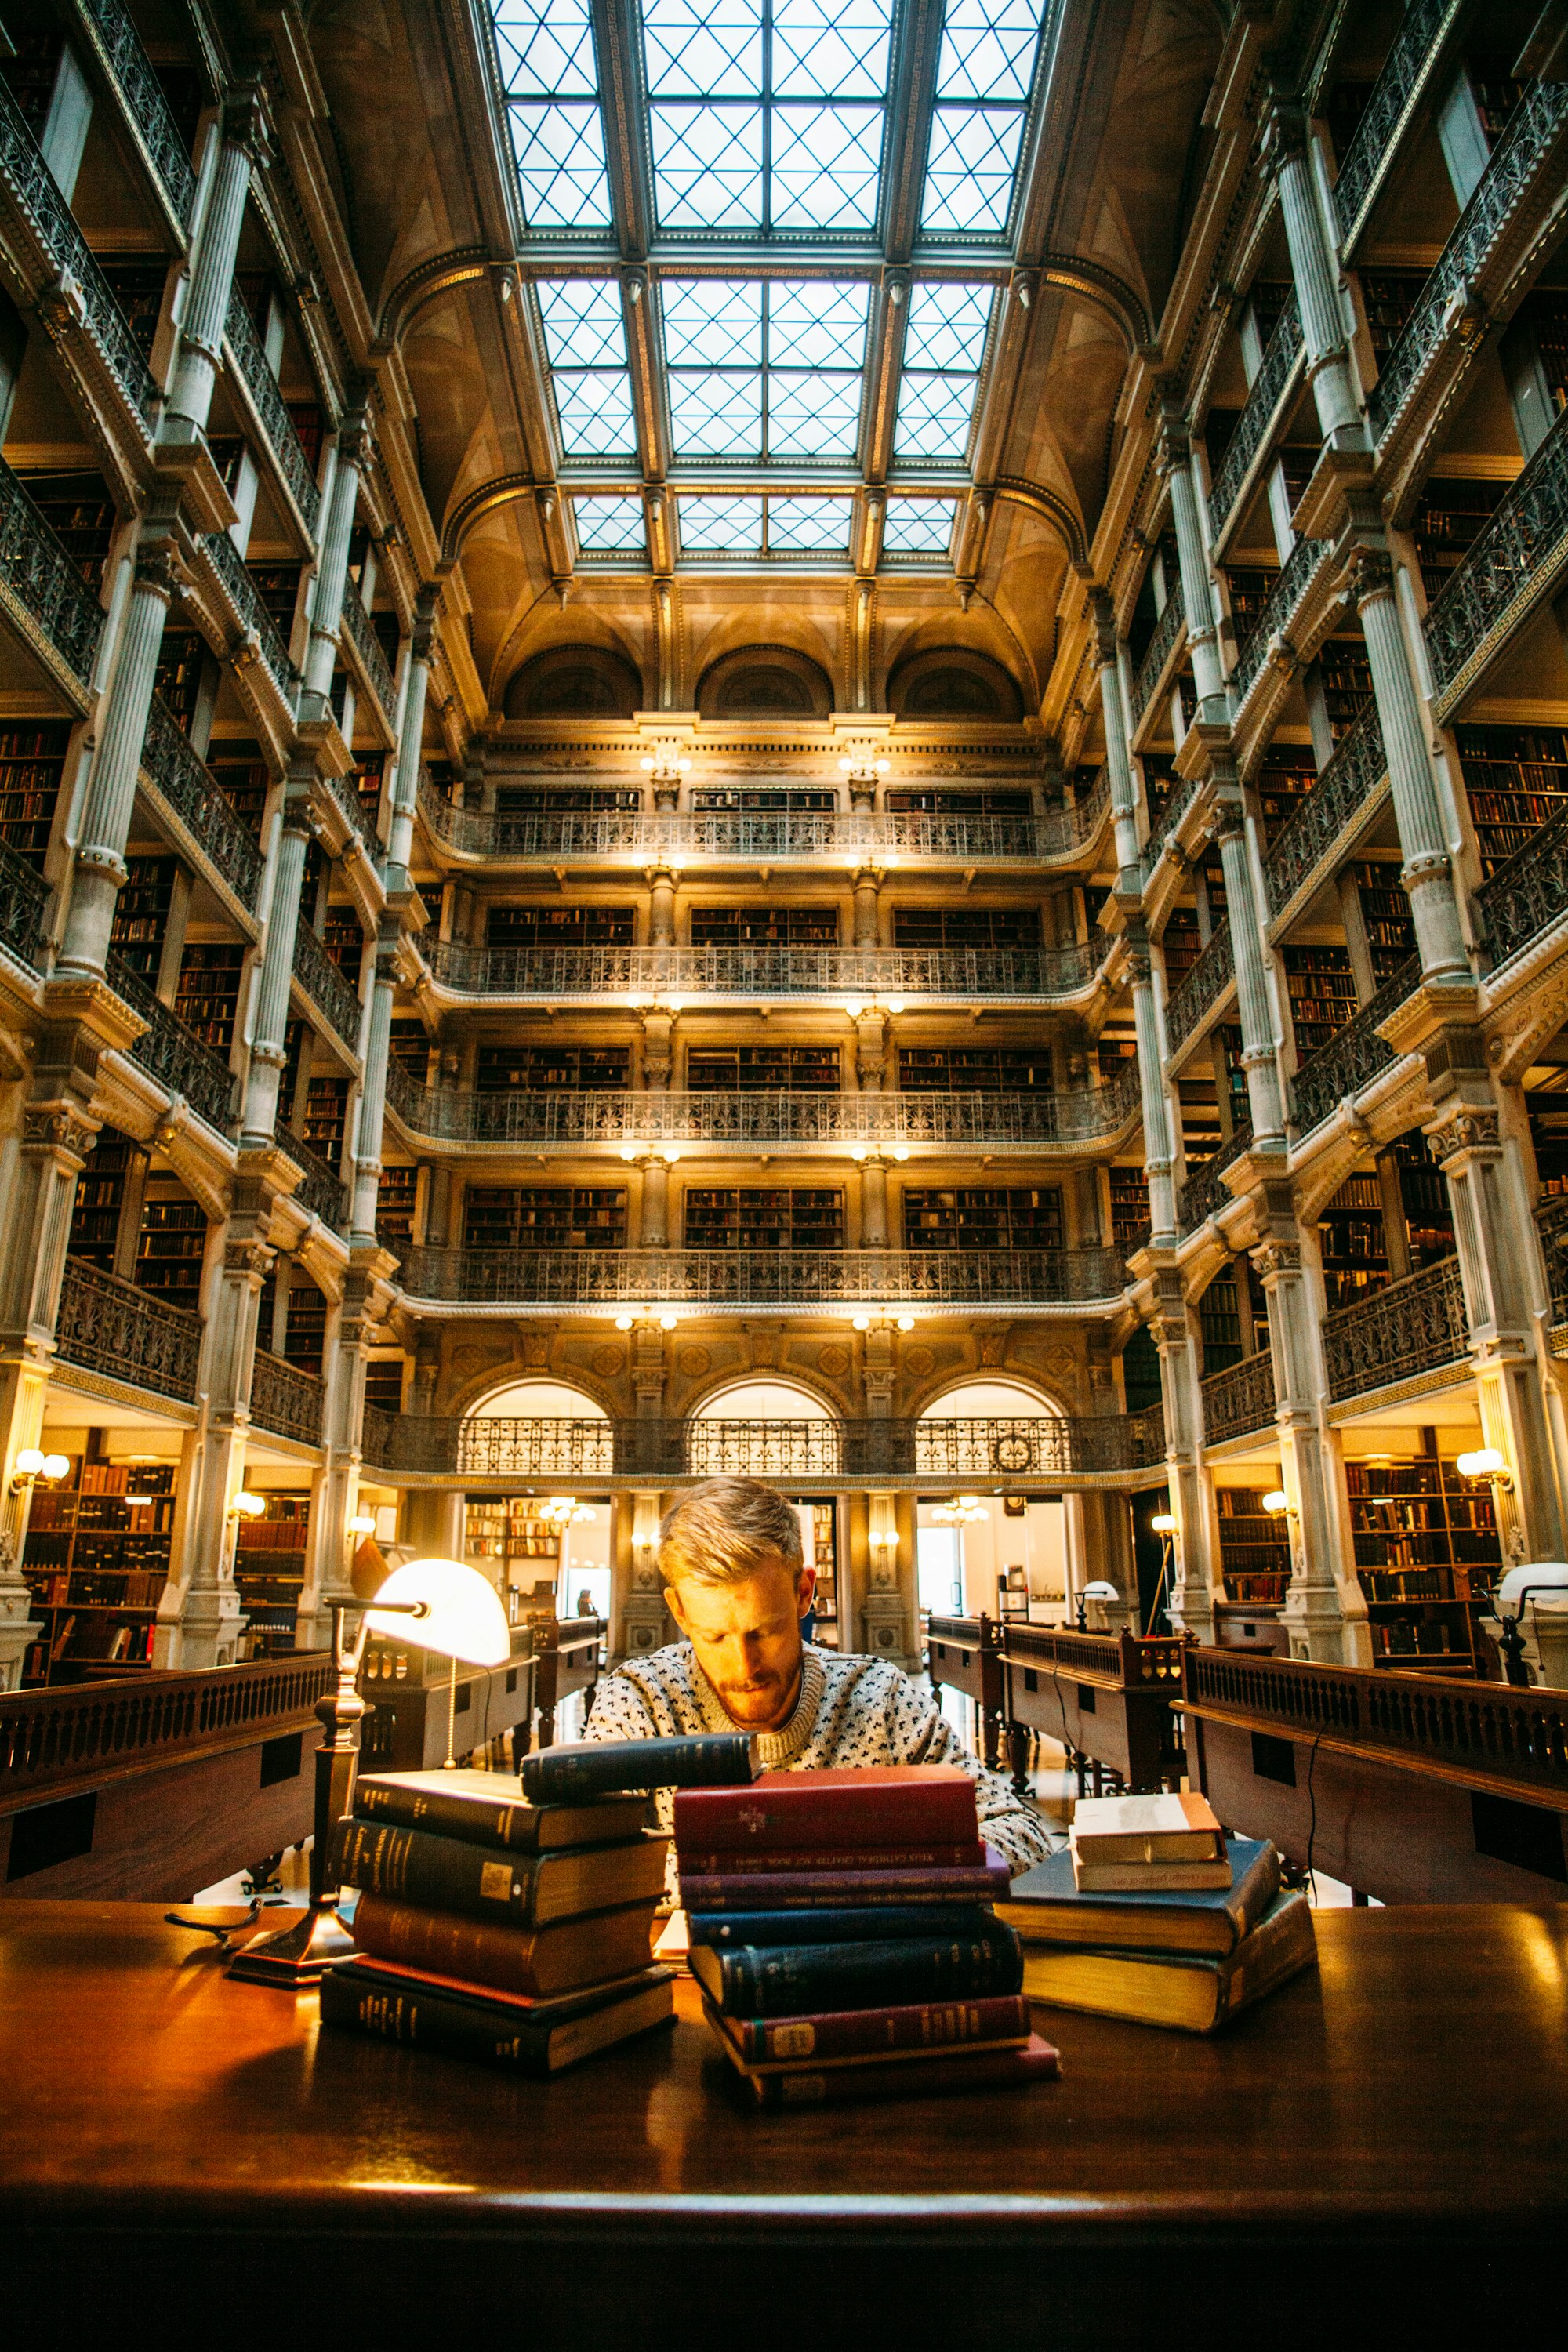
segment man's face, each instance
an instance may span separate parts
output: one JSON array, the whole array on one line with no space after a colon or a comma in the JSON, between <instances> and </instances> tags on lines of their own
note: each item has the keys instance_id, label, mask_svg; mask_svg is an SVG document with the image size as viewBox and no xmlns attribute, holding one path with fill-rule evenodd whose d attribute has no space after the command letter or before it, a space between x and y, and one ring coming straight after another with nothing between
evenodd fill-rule
<instances>
[{"instance_id":1,"label":"man's face","mask_svg":"<svg viewBox=\"0 0 1568 2352\"><path fill-rule=\"evenodd\" d=\"M714 1587L691 1580L666 1590L666 1599L679 1624L693 1644L699 1663L735 1723L752 1732L779 1728L786 1720L797 1696L802 1656L800 1621L809 1608L815 1584L815 1569L805 1568L797 1574L781 1559L742 1581Z\"/></svg>"}]
</instances>

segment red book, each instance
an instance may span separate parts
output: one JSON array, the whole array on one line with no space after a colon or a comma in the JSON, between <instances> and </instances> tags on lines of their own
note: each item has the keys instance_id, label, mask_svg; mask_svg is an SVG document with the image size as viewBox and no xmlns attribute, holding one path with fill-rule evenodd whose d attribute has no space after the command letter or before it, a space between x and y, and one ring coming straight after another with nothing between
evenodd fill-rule
<instances>
[{"instance_id":1,"label":"red book","mask_svg":"<svg viewBox=\"0 0 1568 2352\"><path fill-rule=\"evenodd\" d=\"M1028 2006L1021 1995L971 1999L780 2018L747 2019L724 2016L710 2000L703 2002L710 2024L731 2041L746 2068L763 2072L888 2061L910 2053L921 2054L981 2046L1022 2045L1030 2038Z\"/></svg>"},{"instance_id":2,"label":"red book","mask_svg":"<svg viewBox=\"0 0 1568 2352\"><path fill-rule=\"evenodd\" d=\"M794 1872L728 1871L721 1874L679 1874L680 1903L688 1912L760 1911L817 1907L854 1907L886 1903L991 1901L1005 1899L1012 1881L1007 1864L988 1846L984 1865L947 1869L892 1868L869 1871L827 1867Z\"/></svg>"},{"instance_id":3,"label":"red book","mask_svg":"<svg viewBox=\"0 0 1568 2352\"><path fill-rule=\"evenodd\" d=\"M745 1875L820 1871L950 1870L984 1868L986 1850L978 1839L953 1843L913 1846L869 1845L852 1848L816 1847L803 1850L746 1852L721 1849L705 1852L679 1850L679 1865L683 1874Z\"/></svg>"},{"instance_id":4,"label":"red book","mask_svg":"<svg viewBox=\"0 0 1568 2352\"><path fill-rule=\"evenodd\" d=\"M726 2042L722 2043L758 2107L765 2111L993 2091L1057 2079L1060 2072L1058 2051L1036 2034L1024 2046L951 2052L941 2055L913 2056L891 2064L795 2069L770 2074L742 2067Z\"/></svg>"},{"instance_id":5,"label":"red book","mask_svg":"<svg viewBox=\"0 0 1568 2352\"><path fill-rule=\"evenodd\" d=\"M975 1843L979 1835L974 1781L968 1773L951 1766L912 1766L764 1773L748 1786L677 1790L673 1827L679 1850L792 1853Z\"/></svg>"}]
</instances>

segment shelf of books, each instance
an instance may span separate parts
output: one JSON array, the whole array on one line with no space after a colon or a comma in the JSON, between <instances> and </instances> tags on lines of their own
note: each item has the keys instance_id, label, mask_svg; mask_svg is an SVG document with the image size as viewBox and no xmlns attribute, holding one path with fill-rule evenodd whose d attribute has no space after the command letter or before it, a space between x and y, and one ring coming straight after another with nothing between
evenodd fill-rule
<instances>
[{"instance_id":1,"label":"shelf of books","mask_svg":"<svg viewBox=\"0 0 1568 2352\"><path fill-rule=\"evenodd\" d=\"M1414 1457L1346 1462L1346 1473L1357 1567L1371 1624L1374 1665L1468 1676L1478 1670L1480 1640L1476 1621L1490 1610L1490 1594L1502 1565L1491 1490L1460 1476L1456 1458L1439 1455L1435 1430L1423 1431L1423 1453Z\"/></svg>"},{"instance_id":2,"label":"shelf of books","mask_svg":"<svg viewBox=\"0 0 1568 2352\"><path fill-rule=\"evenodd\" d=\"M82 1681L89 1667L110 1664L133 1670L150 1665L157 1609L168 1574L177 1478L174 1464L130 1465L100 1459L99 1433L92 1432L87 1453L70 1454L68 1475L56 1485L35 1486L22 1567L32 1593L31 1612L40 1627L24 1659L23 1683L29 1686Z\"/></svg>"},{"instance_id":3,"label":"shelf of books","mask_svg":"<svg viewBox=\"0 0 1568 2352\"><path fill-rule=\"evenodd\" d=\"M1290 1571L1289 1543L1284 1533L1285 1522L1263 1511L1261 1490L1245 1487L1219 1487L1215 1495L1223 1575L1227 1600L1262 1609L1278 1608L1285 1600Z\"/></svg>"},{"instance_id":4,"label":"shelf of books","mask_svg":"<svg viewBox=\"0 0 1568 2352\"><path fill-rule=\"evenodd\" d=\"M839 1623L837 1531L837 1507L833 1498L791 1496L798 1509L809 1514L814 1560L816 1570L815 1641L824 1648L844 1647Z\"/></svg>"},{"instance_id":5,"label":"shelf of books","mask_svg":"<svg viewBox=\"0 0 1568 2352\"><path fill-rule=\"evenodd\" d=\"M1568 730L1550 728L1520 728L1467 725L1455 730L1482 868L1489 875L1568 807Z\"/></svg>"},{"instance_id":6,"label":"shelf of books","mask_svg":"<svg viewBox=\"0 0 1568 2352\"><path fill-rule=\"evenodd\" d=\"M234 1574L247 1620L247 1646L251 1657L268 1655L293 1649L299 1604L304 1579L311 1500L307 1493L271 1492L265 1495L266 1511L261 1518L240 1521Z\"/></svg>"},{"instance_id":7,"label":"shelf of books","mask_svg":"<svg viewBox=\"0 0 1568 2352\"><path fill-rule=\"evenodd\" d=\"M531 1496L468 1496L465 1502L465 1558L494 1580L503 1595L531 1593L538 1585L553 1586L559 1576L561 1533L558 1524L539 1516L539 1498Z\"/></svg>"}]
</instances>

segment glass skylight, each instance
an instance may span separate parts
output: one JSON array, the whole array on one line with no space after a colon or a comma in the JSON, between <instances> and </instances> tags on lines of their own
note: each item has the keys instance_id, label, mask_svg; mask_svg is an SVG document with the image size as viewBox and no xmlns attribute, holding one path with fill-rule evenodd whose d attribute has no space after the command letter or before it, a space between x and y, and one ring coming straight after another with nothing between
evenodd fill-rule
<instances>
[{"instance_id":1,"label":"glass skylight","mask_svg":"<svg viewBox=\"0 0 1568 2352\"><path fill-rule=\"evenodd\" d=\"M563 457L636 456L637 439L619 287L612 280L566 279L540 282L536 288L561 431Z\"/></svg>"},{"instance_id":2,"label":"glass skylight","mask_svg":"<svg viewBox=\"0 0 1568 2352\"><path fill-rule=\"evenodd\" d=\"M906 497L889 499L883 530L883 551L889 554L922 554L945 557L950 550L958 501L952 499L918 499Z\"/></svg>"},{"instance_id":3,"label":"glass skylight","mask_svg":"<svg viewBox=\"0 0 1568 2352\"><path fill-rule=\"evenodd\" d=\"M896 458L941 464L963 462L966 456L970 426L994 296L988 285L917 284L910 292L895 438Z\"/></svg>"},{"instance_id":4,"label":"glass skylight","mask_svg":"<svg viewBox=\"0 0 1568 2352\"><path fill-rule=\"evenodd\" d=\"M588 0L493 0L492 12L501 86L516 164L525 225L531 229L609 227L611 214L598 81Z\"/></svg>"},{"instance_id":5,"label":"glass skylight","mask_svg":"<svg viewBox=\"0 0 1568 2352\"><path fill-rule=\"evenodd\" d=\"M678 500L680 545L683 555L718 554L744 557L810 555L847 560L853 500L847 497L724 497L682 494Z\"/></svg>"},{"instance_id":6,"label":"glass skylight","mask_svg":"<svg viewBox=\"0 0 1568 2352\"><path fill-rule=\"evenodd\" d=\"M660 288L674 457L745 460L853 458L858 444L869 289L862 283L742 279L668 279Z\"/></svg>"},{"instance_id":7,"label":"glass skylight","mask_svg":"<svg viewBox=\"0 0 1568 2352\"><path fill-rule=\"evenodd\" d=\"M929 144L921 228L926 234L955 233L999 237L1007 230L1021 140L1033 81L1041 16L1041 0L947 0Z\"/></svg>"},{"instance_id":8,"label":"glass skylight","mask_svg":"<svg viewBox=\"0 0 1568 2352\"><path fill-rule=\"evenodd\" d=\"M572 501L579 545L584 552L633 554L640 557L646 553L646 533L643 503L639 496L578 497Z\"/></svg>"},{"instance_id":9,"label":"glass skylight","mask_svg":"<svg viewBox=\"0 0 1568 2352\"><path fill-rule=\"evenodd\" d=\"M643 0L643 26L656 215L660 227L736 231L808 230L869 235L878 219L890 44L892 0Z\"/></svg>"}]
</instances>

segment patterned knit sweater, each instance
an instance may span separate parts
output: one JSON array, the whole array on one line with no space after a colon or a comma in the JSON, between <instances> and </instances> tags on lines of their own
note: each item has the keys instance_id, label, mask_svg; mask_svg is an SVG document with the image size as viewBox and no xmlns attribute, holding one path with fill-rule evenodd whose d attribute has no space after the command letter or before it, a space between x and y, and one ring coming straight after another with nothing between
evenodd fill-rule
<instances>
[{"instance_id":1,"label":"patterned knit sweater","mask_svg":"<svg viewBox=\"0 0 1568 2352\"><path fill-rule=\"evenodd\" d=\"M761 1764L769 1770L911 1764L956 1764L974 1778L982 1835L1007 1862L1016 1874L1046 1857L1058 1842L1031 1804L1018 1799L1003 1775L986 1769L969 1753L928 1692L888 1662L808 1646L804 1649L802 1687L795 1709L782 1729L760 1736ZM624 1663L600 1681L584 1738L607 1741L735 1729L688 1641ZM674 1791L662 1788L656 1794L660 1826L670 1831Z\"/></svg>"}]
</instances>

